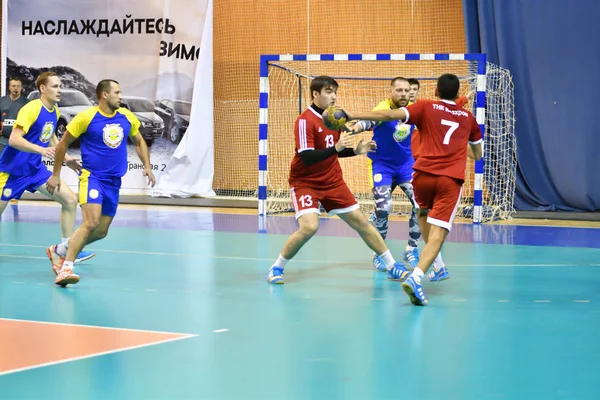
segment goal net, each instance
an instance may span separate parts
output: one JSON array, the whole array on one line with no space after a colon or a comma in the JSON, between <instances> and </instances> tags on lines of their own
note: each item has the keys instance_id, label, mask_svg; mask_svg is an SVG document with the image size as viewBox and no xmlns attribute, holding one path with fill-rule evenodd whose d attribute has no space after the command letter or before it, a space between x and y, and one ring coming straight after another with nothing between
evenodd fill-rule
<instances>
[{"instance_id":1,"label":"goal net","mask_svg":"<svg viewBox=\"0 0 600 400\"><path fill-rule=\"evenodd\" d=\"M468 58L469 55L445 55L446 60L435 60L433 55L351 55L342 56L309 55L305 56L263 56L261 70L259 153L259 210L261 214L268 214L293 211L287 179L295 148L293 131L296 118L311 102L310 81L318 75L330 75L338 81L338 105L353 110L370 110L389 96L391 78L399 76L418 79L421 85L419 99L433 99L437 77L444 73L454 73L461 79L461 95L468 98L466 108L474 113L484 130L484 160L477 163L468 160L464 185L458 215L482 222L498 219L508 219L514 211L513 204L515 187L516 145L514 134L514 110L512 78L508 70L484 61L486 69L478 67L478 61L452 58ZM375 208L370 184L370 171L367 156L340 159L346 182L366 214ZM392 214L409 214L412 206L402 191L398 189L393 192ZM357 136L355 140L371 138L373 132L365 132Z\"/></svg>"}]
</instances>

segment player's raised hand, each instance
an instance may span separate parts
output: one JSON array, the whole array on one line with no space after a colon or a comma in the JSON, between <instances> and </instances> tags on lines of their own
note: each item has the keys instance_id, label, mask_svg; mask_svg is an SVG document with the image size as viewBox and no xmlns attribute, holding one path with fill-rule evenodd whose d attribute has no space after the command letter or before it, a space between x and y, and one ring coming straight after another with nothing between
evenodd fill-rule
<instances>
[{"instance_id":1,"label":"player's raised hand","mask_svg":"<svg viewBox=\"0 0 600 400\"><path fill-rule=\"evenodd\" d=\"M373 152L375 152L377 147L376 142L372 140L366 141L365 142L362 138L358 143L357 145L354 149L355 154L359 155L361 154L365 154Z\"/></svg>"},{"instance_id":2,"label":"player's raised hand","mask_svg":"<svg viewBox=\"0 0 600 400\"><path fill-rule=\"evenodd\" d=\"M338 141L335 145L336 152L340 152L344 150L345 148L352 147L353 141L349 132L340 132L340 137Z\"/></svg>"}]
</instances>

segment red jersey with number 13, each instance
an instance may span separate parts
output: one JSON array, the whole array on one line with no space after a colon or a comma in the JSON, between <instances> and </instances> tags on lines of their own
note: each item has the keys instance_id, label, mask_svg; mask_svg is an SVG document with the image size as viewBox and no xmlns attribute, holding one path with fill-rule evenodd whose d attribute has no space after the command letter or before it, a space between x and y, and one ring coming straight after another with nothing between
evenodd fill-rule
<instances>
[{"instance_id":1,"label":"red jersey with number 13","mask_svg":"<svg viewBox=\"0 0 600 400\"><path fill-rule=\"evenodd\" d=\"M482 134L474 115L451 101L441 100L437 101L427 100L421 100L405 108L408 112L408 123L416 125L419 131L420 141L420 154L413 167L417 171L421 171L435 175L452 177L464 183L467 157L467 143L475 144L482 141Z\"/></svg>"},{"instance_id":2,"label":"red jersey with number 13","mask_svg":"<svg viewBox=\"0 0 600 400\"><path fill-rule=\"evenodd\" d=\"M305 187L316 189L336 186L343 182L343 176L341 167L339 163L337 154L330 157L322 161L309 165L304 164L299 154L304 151L325 149L335 146L335 143L339 140L340 132L326 128L323 123L321 114L311 106L304 111L297 119L295 123L294 133L295 137L295 154L291 164L289 179L289 184L293 187L298 188Z\"/></svg>"}]
</instances>

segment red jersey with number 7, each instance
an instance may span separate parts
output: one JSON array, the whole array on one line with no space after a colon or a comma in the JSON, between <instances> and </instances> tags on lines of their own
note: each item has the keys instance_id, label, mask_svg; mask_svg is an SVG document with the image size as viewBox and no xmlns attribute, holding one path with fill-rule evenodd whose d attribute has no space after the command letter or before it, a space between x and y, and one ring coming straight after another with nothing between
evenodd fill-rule
<instances>
[{"instance_id":1,"label":"red jersey with number 7","mask_svg":"<svg viewBox=\"0 0 600 400\"><path fill-rule=\"evenodd\" d=\"M320 112L311 106L306 109L297 119L295 123L294 133L295 137L295 154L291 164L289 179L290 186L298 188L302 187L306 187L315 189L332 187L343 183L343 176L341 167L338 161L337 153L326 159L311 165L306 165L299 156L299 153L310 150L318 150L333 147L339 139L340 131L331 130L325 127Z\"/></svg>"},{"instance_id":2,"label":"red jersey with number 7","mask_svg":"<svg viewBox=\"0 0 600 400\"><path fill-rule=\"evenodd\" d=\"M420 100L404 109L407 111L407 123L416 125L420 138L420 154L413 167L415 171L420 171L439 176L448 176L464 182L467 157L467 143L475 144L482 142L482 134L474 115L452 101L442 100L437 101L429 100Z\"/></svg>"}]
</instances>

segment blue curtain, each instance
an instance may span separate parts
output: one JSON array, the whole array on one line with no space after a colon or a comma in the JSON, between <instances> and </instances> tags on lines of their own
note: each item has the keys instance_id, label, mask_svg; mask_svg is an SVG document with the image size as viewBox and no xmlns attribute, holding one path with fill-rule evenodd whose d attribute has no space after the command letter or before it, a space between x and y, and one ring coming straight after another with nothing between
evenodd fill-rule
<instances>
[{"instance_id":1,"label":"blue curtain","mask_svg":"<svg viewBox=\"0 0 600 400\"><path fill-rule=\"evenodd\" d=\"M487 54L489 61L510 70L514 79L518 168L515 206L516 210L535 210L600 211L600 171L596 170L596 161L600 161L600 105L596 108L600 90L600 0L463 0L463 6L468 52L482 52Z\"/></svg>"}]
</instances>

